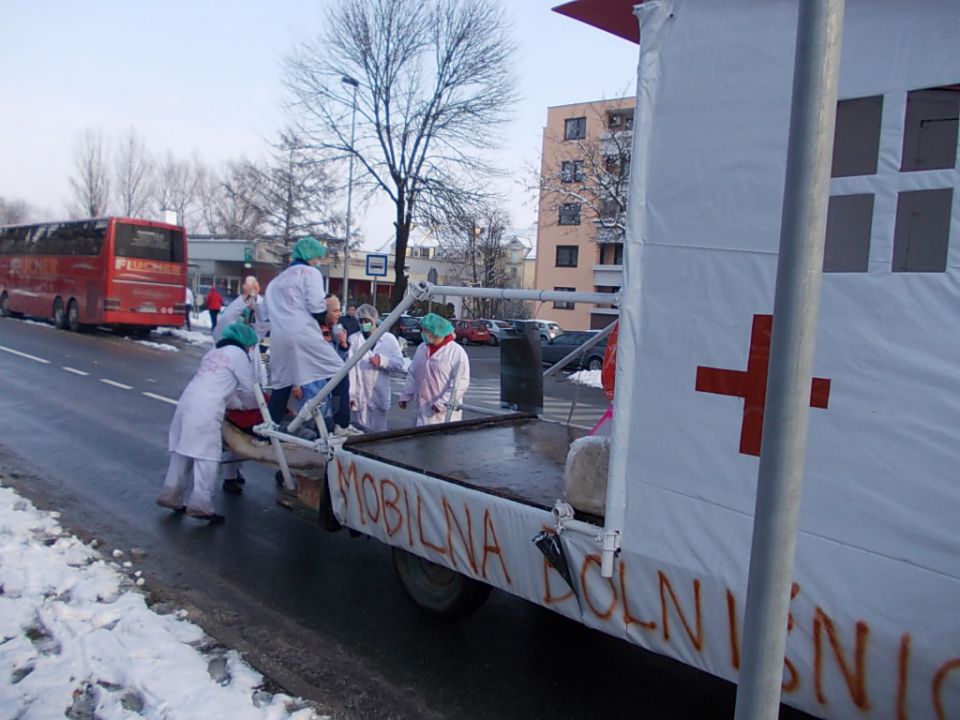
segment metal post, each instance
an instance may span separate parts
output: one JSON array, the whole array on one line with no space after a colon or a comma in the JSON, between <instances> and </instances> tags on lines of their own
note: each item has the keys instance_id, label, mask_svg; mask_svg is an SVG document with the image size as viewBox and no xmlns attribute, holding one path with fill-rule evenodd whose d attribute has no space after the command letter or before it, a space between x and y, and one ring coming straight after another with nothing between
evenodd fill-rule
<instances>
[{"instance_id":1,"label":"metal post","mask_svg":"<svg viewBox=\"0 0 960 720\"><path fill-rule=\"evenodd\" d=\"M351 227L352 197L353 185L354 160L356 153L354 148L355 138L355 122L357 107L357 97L358 81L352 77L344 75L340 80L345 84L352 86L353 90L350 141L350 152L348 176L348 188L345 226L345 235L343 253L343 279L342 300L344 308L349 304L348 296L349 274L349 246Z\"/></svg>"},{"instance_id":2,"label":"metal post","mask_svg":"<svg viewBox=\"0 0 960 720\"><path fill-rule=\"evenodd\" d=\"M843 22L844 0L802 0L799 5L792 103L768 382L753 531L743 639L744 652L734 720L773 720L778 716L801 491L803 478L812 369L823 258Z\"/></svg>"}]
</instances>

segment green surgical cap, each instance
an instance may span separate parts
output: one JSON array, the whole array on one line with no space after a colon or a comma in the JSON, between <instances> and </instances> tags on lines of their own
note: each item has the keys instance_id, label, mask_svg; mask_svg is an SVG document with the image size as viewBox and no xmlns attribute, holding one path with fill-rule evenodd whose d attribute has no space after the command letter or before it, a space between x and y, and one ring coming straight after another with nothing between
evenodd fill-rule
<instances>
[{"instance_id":1,"label":"green surgical cap","mask_svg":"<svg viewBox=\"0 0 960 720\"><path fill-rule=\"evenodd\" d=\"M439 338L446 337L454 332L454 327L450 322L441 316L434 313L430 313L421 318L421 329L426 331Z\"/></svg>"},{"instance_id":2,"label":"green surgical cap","mask_svg":"<svg viewBox=\"0 0 960 720\"><path fill-rule=\"evenodd\" d=\"M315 258L321 258L325 256L327 252L327 248L325 244L311 236L307 236L297 241L292 252L292 259L307 262Z\"/></svg>"},{"instance_id":3,"label":"green surgical cap","mask_svg":"<svg viewBox=\"0 0 960 720\"><path fill-rule=\"evenodd\" d=\"M240 322L235 322L226 327L223 332L222 338L236 341L245 347L249 347L258 344L258 338L256 332L247 324Z\"/></svg>"}]
</instances>

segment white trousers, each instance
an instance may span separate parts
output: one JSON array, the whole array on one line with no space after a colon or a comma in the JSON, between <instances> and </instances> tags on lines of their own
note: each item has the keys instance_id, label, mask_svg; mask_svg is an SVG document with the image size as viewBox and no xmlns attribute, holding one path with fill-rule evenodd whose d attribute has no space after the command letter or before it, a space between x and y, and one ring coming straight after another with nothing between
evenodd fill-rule
<instances>
[{"instance_id":1,"label":"white trousers","mask_svg":"<svg viewBox=\"0 0 960 720\"><path fill-rule=\"evenodd\" d=\"M216 461L196 459L172 451L162 491L159 499L178 506L185 506L190 511L207 514L214 513L213 497L220 464Z\"/></svg>"},{"instance_id":2,"label":"white trousers","mask_svg":"<svg viewBox=\"0 0 960 720\"><path fill-rule=\"evenodd\" d=\"M223 452L220 466L220 470L223 480L237 480L240 468L243 462L242 457L226 448Z\"/></svg>"},{"instance_id":3,"label":"white trousers","mask_svg":"<svg viewBox=\"0 0 960 720\"><path fill-rule=\"evenodd\" d=\"M361 427L370 432L379 432L388 430L387 410L365 407L358 410L352 410L352 421L354 425Z\"/></svg>"}]
</instances>

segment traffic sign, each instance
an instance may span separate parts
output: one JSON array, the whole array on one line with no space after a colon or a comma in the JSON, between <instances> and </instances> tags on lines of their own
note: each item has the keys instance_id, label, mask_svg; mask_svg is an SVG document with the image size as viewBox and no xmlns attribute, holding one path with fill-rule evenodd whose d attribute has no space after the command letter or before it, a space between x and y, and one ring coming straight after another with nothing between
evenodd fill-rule
<instances>
[{"instance_id":1,"label":"traffic sign","mask_svg":"<svg viewBox=\"0 0 960 720\"><path fill-rule=\"evenodd\" d=\"M366 274L370 276L386 276L388 271L388 256L385 254L366 254Z\"/></svg>"}]
</instances>

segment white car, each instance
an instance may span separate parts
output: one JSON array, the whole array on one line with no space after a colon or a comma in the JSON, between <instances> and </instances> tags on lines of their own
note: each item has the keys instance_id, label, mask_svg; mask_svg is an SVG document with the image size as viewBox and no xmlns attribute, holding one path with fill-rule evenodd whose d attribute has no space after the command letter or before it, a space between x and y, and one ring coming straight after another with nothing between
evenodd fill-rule
<instances>
[{"instance_id":1,"label":"white car","mask_svg":"<svg viewBox=\"0 0 960 720\"><path fill-rule=\"evenodd\" d=\"M555 338L563 332L562 328L554 321L532 319L530 320L514 320L513 323L515 327L519 332L524 333L531 326L535 327L539 335L541 343L546 343Z\"/></svg>"},{"instance_id":2,"label":"white car","mask_svg":"<svg viewBox=\"0 0 960 720\"><path fill-rule=\"evenodd\" d=\"M508 321L502 320L484 319L483 321L486 325L491 336L490 345L498 345L504 336L516 333L514 325Z\"/></svg>"}]
</instances>

